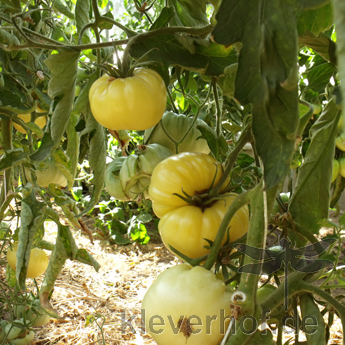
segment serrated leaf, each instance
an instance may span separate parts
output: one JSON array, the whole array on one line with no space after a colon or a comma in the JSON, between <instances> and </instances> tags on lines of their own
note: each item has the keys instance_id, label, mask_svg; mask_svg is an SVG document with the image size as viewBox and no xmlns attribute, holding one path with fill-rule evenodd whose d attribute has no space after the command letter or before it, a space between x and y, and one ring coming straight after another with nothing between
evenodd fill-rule
<instances>
[{"instance_id":1,"label":"serrated leaf","mask_svg":"<svg viewBox=\"0 0 345 345\"><path fill-rule=\"evenodd\" d=\"M299 35L299 43L309 47L321 56L327 61L337 64L336 49L336 45L334 41L333 41L327 36L323 33L321 33L317 36L308 31L303 34L304 35Z\"/></svg>"},{"instance_id":2,"label":"serrated leaf","mask_svg":"<svg viewBox=\"0 0 345 345\"><path fill-rule=\"evenodd\" d=\"M61 49L58 54L54 54L44 61L51 73L51 78L48 85L48 93L49 97L58 101L51 119L51 132L52 138L55 144L58 145L65 131L72 108L74 97L75 86L78 66L78 60L80 53L72 50Z\"/></svg>"},{"instance_id":3,"label":"serrated leaf","mask_svg":"<svg viewBox=\"0 0 345 345\"><path fill-rule=\"evenodd\" d=\"M51 154L52 150L55 145L50 133L48 132L49 133L44 133L44 135L41 141L41 144L39 148L31 155L30 156L31 160L36 161L42 161L48 158Z\"/></svg>"},{"instance_id":4,"label":"serrated leaf","mask_svg":"<svg viewBox=\"0 0 345 345\"><path fill-rule=\"evenodd\" d=\"M74 15L64 3L60 0L55 0L54 3L54 9L68 17L69 19L74 20Z\"/></svg>"},{"instance_id":5,"label":"serrated leaf","mask_svg":"<svg viewBox=\"0 0 345 345\"><path fill-rule=\"evenodd\" d=\"M178 65L188 70L195 71L206 75L217 76L223 74L225 68L230 65L237 62L237 52L231 47L228 48L222 47L218 50L217 44L208 42L209 44L207 48L196 42L194 42L194 49L195 53L193 54L180 43L178 41L174 35L170 34L168 35L162 35L133 44L130 50L130 54L135 58L139 58L146 53L152 50L148 55L148 59L151 61L157 61L163 64Z\"/></svg>"},{"instance_id":6,"label":"serrated leaf","mask_svg":"<svg viewBox=\"0 0 345 345\"><path fill-rule=\"evenodd\" d=\"M208 1L204 0L168 0L167 5L175 9L175 15L171 21L171 25L175 26L200 27L209 24L206 13L206 5Z\"/></svg>"},{"instance_id":7,"label":"serrated leaf","mask_svg":"<svg viewBox=\"0 0 345 345\"><path fill-rule=\"evenodd\" d=\"M4 170L19 164L24 161L28 157L28 153L24 152L22 148L18 148L20 149L7 150L3 156L0 160L0 171Z\"/></svg>"},{"instance_id":8,"label":"serrated leaf","mask_svg":"<svg viewBox=\"0 0 345 345\"><path fill-rule=\"evenodd\" d=\"M345 32L345 24L344 20L345 12L345 6L344 1L340 0L333 0L334 12L334 23L336 28L337 36L337 56L338 62L337 66L339 71L339 78L341 82L341 92L342 98L341 96L342 109L345 109L345 86L344 88L345 82L345 38L343 33ZM345 111L343 115L344 117Z\"/></svg>"},{"instance_id":9,"label":"serrated leaf","mask_svg":"<svg viewBox=\"0 0 345 345\"><path fill-rule=\"evenodd\" d=\"M312 234L317 234L320 227L319 221L324 218L328 217L330 194L330 189L333 163L335 148L335 140L340 113L338 108L332 99L325 108L323 112L311 129L311 142L302 165L300 166L295 188L289 203L289 211L294 221ZM306 240L297 236L294 231L289 234L290 239L296 243L298 247L305 244Z\"/></svg>"},{"instance_id":10,"label":"serrated leaf","mask_svg":"<svg viewBox=\"0 0 345 345\"><path fill-rule=\"evenodd\" d=\"M297 67L297 39L295 13L295 6L289 2L277 1L261 8L261 1L230 0L222 2L216 16L217 24L212 32L215 42L228 46L240 41L242 45L239 57L235 83L235 98L244 105L252 103L253 131L256 149L264 165L264 174L265 188L269 189L277 185L287 174L293 154L299 115L298 108Z\"/></svg>"},{"instance_id":11,"label":"serrated leaf","mask_svg":"<svg viewBox=\"0 0 345 345\"><path fill-rule=\"evenodd\" d=\"M74 176L72 176L70 163L68 157L61 151L60 150L56 150L52 155L54 162L57 167L62 173L66 178L68 182L68 187L69 191L72 187L74 182Z\"/></svg>"},{"instance_id":12,"label":"serrated leaf","mask_svg":"<svg viewBox=\"0 0 345 345\"><path fill-rule=\"evenodd\" d=\"M219 153L218 152L218 147L219 149L218 143L217 136L214 130L210 127L205 124L200 124L195 127L201 132L201 137L205 139L206 139L208 145L211 150L212 153L217 157Z\"/></svg>"},{"instance_id":13,"label":"serrated leaf","mask_svg":"<svg viewBox=\"0 0 345 345\"><path fill-rule=\"evenodd\" d=\"M300 35L304 34L308 31L312 33L317 36L322 32L323 32L330 28L333 24L333 15L331 2L321 7L314 9L306 10L299 12L297 23L298 34Z\"/></svg>"},{"instance_id":14,"label":"serrated leaf","mask_svg":"<svg viewBox=\"0 0 345 345\"><path fill-rule=\"evenodd\" d=\"M31 112L36 109L34 108L36 107L31 107L24 104L20 96L19 95L4 87L0 87L0 108L11 111L13 113L19 114L22 113L27 113Z\"/></svg>"},{"instance_id":15,"label":"serrated leaf","mask_svg":"<svg viewBox=\"0 0 345 345\"><path fill-rule=\"evenodd\" d=\"M84 249L78 249L75 260L80 262L91 266L98 272L100 268L100 264Z\"/></svg>"},{"instance_id":16,"label":"serrated leaf","mask_svg":"<svg viewBox=\"0 0 345 345\"><path fill-rule=\"evenodd\" d=\"M87 83L82 89L74 105L73 112L74 114L87 113L89 104L89 100L88 95L89 95L89 91L92 85L98 78L98 74L96 72L87 77L89 78L89 79Z\"/></svg>"},{"instance_id":17,"label":"serrated leaf","mask_svg":"<svg viewBox=\"0 0 345 345\"><path fill-rule=\"evenodd\" d=\"M101 194L104 187L105 174L106 168L106 137L104 131L104 127L99 124L93 117L90 109L87 113L87 123L86 127L94 128L94 133L90 141L90 147L89 162L94 176L92 180L93 187L92 194L90 201L85 208L82 213L77 216L85 214L91 210L97 204Z\"/></svg>"},{"instance_id":18,"label":"serrated leaf","mask_svg":"<svg viewBox=\"0 0 345 345\"><path fill-rule=\"evenodd\" d=\"M76 22L77 32L80 33L81 29L87 24L90 22L89 14L90 10L90 0L77 0L75 9L75 13L76 19L75 17Z\"/></svg>"},{"instance_id":19,"label":"serrated leaf","mask_svg":"<svg viewBox=\"0 0 345 345\"><path fill-rule=\"evenodd\" d=\"M17 45L20 45L20 41L18 39L15 35L11 34L6 30L0 29L0 44L4 44L9 46L10 47Z\"/></svg>"},{"instance_id":20,"label":"serrated leaf","mask_svg":"<svg viewBox=\"0 0 345 345\"><path fill-rule=\"evenodd\" d=\"M164 7L161 11L158 17L155 22L154 22L150 28L150 31L153 30L161 28L167 26L167 25L172 17L174 16L175 12L173 8L174 7Z\"/></svg>"},{"instance_id":21,"label":"serrated leaf","mask_svg":"<svg viewBox=\"0 0 345 345\"><path fill-rule=\"evenodd\" d=\"M335 71L335 67L333 64L329 63L325 63L317 66L313 68L307 73L308 81L309 81L308 88L312 89L313 91L321 93L325 90L325 88L330 81L330 79L333 75Z\"/></svg>"},{"instance_id":22,"label":"serrated leaf","mask_svg":"<svg viewBox=\"0 0 345 345\"><path fill-rule=\"evenodd\" d=\"M23 289L25 288L25 282L31 253L31 249L35 236L36 232L43 224L45 217L45 211L46 205L43 203L36 200L35 191L30 188L23 188L23 197L21 207L21 223L18 238L17 260L16 265L16 278L19 286Z\"/></svg>"},{"instance_id":23,"label":"serrated leaf","mask_svg":"<svg viewBox=\"0 0 345 345\"><path fill-rule=\"evenodd\" d=\"M79 120L79 116L75 115L76 114L71 114L67 128L67 139L68 137L66 153L67 155L70 159L70 171L73 178L74 179L76 175L78 167L79 150L80 144L80 137L78 133L76 132L75 128Z\"/></svg>"}]
</instances>

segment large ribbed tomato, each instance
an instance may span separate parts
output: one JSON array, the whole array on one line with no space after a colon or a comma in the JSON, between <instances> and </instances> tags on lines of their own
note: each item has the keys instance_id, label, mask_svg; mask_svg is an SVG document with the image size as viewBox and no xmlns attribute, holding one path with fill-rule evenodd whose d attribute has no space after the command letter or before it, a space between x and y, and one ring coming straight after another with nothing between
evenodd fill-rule
<instances>
[{"instance_id":1,"label":"large ribbed tomato","mask_svg":"<svg viewBox=\"0 0 345 345\"><path fill-rule=\"evenodd\" d=\"M223 338L227 328L230 318L230 301L232 292L226 290L226 286L222 280L217 279L215 274L200 266L192 267L187 264L182 264L170 268L160 274L147 291L142 302L142 317L145 322L146 329L152 336L158 345L217 345Z\"/></svg>"},{"instance_id":2,"label":"large ribbed tomato","mask_svg":"<svg viewBox=\"0 0 345 345\"><path fill-rule=\"evenodd\" d=\"M167 93L164 81L157 72L151 69L139 69L134 71L132 76L124 78L115 78L106 74L94 82L89 91L89 99L92 113L95 119L104 127L115 130L145 130L153 126L159 122L162 117L165 110Z\"/></svg>"},{"instance_id":3,"label":"large ribbed tomato","mask_svg":"<svg viewBox=\"0 0 345 345\"><path fill-rule=\"evenodd\" d=\"M149 194L152 201L153 209L157 216L161 218L159 225L159 231L165 245L170 245L185 255L191 258L199 257L210 252L204 247L210 244L204 239L214 240L225 213L237 195L233 193L220 195L218 200L213 201L206 205L190 204L173 194L177 193L183 195L182 191L191 196L198 196L208 191L212 185L217 183L222 175L222 165L209 155L198 153L182 153L170 157L158 164L153 172L149 189ZM229 224L229 240L233 241L240 237L248 231L249 215L248 207L244 206L236 212ZM225 235L223 243L227 240Z\"/></svg>"},{"instance_id":4,"label":"large ribbed tomato","mask_svg":"<svg viewBox=\"0 0 345 345\"><path fill-rule=\"evenodd\" d=\"M149 139L148 143L158 143L170 149L173 153L177 153L174 142L167 136L166 131L175 141L180 141L185 135L192 123L193 119L182 114L179 115L172 112L168 112L163 115L162 120L163 125L166 132L163 130L161 123L156 126L145 131L145 139ZM195 126L198 125L206 125L206 123L198 118L194 126L191 130L190 130L178 148L178 152L199 152L208 154L210 150L206 140L200 137L201 133Z\"/></svg>"},{"instance_id":5,"label":"large ribbed tomato","mask_svg":"<svg viewBox=\"0 0 345 345\"><path fill-rule=\"evenodd\" d=\"M39 166L42 170L39 169L35 170L37 180L37 184L42 187L48 187L48 185L52 183L65 187L67 186L68 182L66 178L61 171L57 166L51 157L46 160L47 161L41 162ZM25 168L27 180L32 183L31 174L29 170Z\"/></svg>"}]
</instances>

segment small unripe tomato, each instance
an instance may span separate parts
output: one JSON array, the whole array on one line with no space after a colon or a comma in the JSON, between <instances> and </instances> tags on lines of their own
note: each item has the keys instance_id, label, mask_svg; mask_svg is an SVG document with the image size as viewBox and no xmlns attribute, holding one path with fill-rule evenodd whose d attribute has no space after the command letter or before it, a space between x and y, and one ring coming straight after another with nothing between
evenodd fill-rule
<instances>
[{"instance_id":1,"label":"small unripe tomato","mask_svg":"<svg viewBox=\"0 0 345 345\"><path fill-rule=\"evenodd\" d=\"M340 157L338 161L339 163L339 174L343 177L345 178L345 157L341 158Z\"/></svg>"},{"instance_id":2,"label":"small unripe tomato","mask_svg":"<svg viewBox=\"0 0 345 345\"><path fill-rule=\"evenodd\" d=\"M34 123L40 127L42 129L46 126L47 122L46 116L40 116L35 119ZM31 120L31 113L27 113L29 114L18 114L17 116L26 123L30 122ZM26 134L26 132L24 128L18 124L14 122L13 121L13 125L15 129L21 133ZM42 108L37 107L36 110L37 113L43 113L47 111L40 109Z\"/></svg>"},{"instance_id":3,"label":"small unripe tomato","mask_svg":"<svg viewBox=\"0 0 345 345\"><path fill-rule=\"evenodd\" d=\"M336 143L336 147L340 150L344 152L345 150L345 133L342 133L341 135L337 137L335 143Z\"/></svg>"},{"instance_id":4,"label":"small unripe tomato","mask_svg":"<svg viewBox=\"0 0 345 345\"><path fill-rule=\"evenodd\" d=\"M35 278L43 274L46 270L48 266L49 260L44 250L37 248L33 248L31 251L30 257L27 274L27 278ZM7 260L9 265L14 271L16 270L17 256L18 242L15 242L12 248L9 249L7 253Z\"/></svg>"},{"instance_id":5,"label":"small unripe tomato","mask_svg":"<svg viewBox=\"0 0 345 345\"><path fill-rule=\"evenodd\" d=\"M334 158L333 165L332 174L332 178L331 182L334 182L336 179L339 173L340 167L339 161L335 159Z\"/></svg>"},{"instance_id":6,"label":"small unripe tomato","mask_svg":"<svg viewBox=\"0 0 345 345\"><path fill-rule=\"evenodd\" d=\"M125 78L115 78L106 74L94 82L89 91L89 98L91 110L94 117L101 125L109 129L118 130L145 130L157 124L162 117L165 110L167 94L165 84L160 75L155 71L151 69L138 69L133 72L133 75Z\"/></svg>"}]
</instances>

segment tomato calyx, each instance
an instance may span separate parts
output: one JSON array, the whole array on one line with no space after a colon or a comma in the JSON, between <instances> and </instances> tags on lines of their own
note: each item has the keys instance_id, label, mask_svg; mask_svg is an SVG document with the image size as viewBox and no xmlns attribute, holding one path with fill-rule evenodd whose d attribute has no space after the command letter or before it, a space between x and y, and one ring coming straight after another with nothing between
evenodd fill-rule
<instances>
[{"instance_id":1,"label":"tomato calyx","mask_svg":"<svg viewBox=\"0 0 345 345\"><path fill-rule=\"evenodd\" d=\"M211 196L208 192L208 190L197 192L192 196L185 192L182 187L182 191L183 195L182 195L178 193L174 193L171 195L174 195L178 197L184 201L188 204L192 206L196 206L200 208L203 213L204 209L212 207L214 204L220 200L224 199L224 197L228 195L226 194L221 194L217 196Z\"/></svg>"}]
</instances>

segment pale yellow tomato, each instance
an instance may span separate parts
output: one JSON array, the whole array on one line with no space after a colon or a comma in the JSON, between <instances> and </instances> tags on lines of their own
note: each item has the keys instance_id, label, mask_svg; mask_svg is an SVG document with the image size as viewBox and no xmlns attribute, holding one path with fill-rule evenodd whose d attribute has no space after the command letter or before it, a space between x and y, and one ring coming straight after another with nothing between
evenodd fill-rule
<instances>
[{"instance_id":1,"label":"pale yellow tomato","mask_svg":"<svg viewBox=\"0 0 345 345\"><path fill-rule=\"evenodd\" d=\"M89 98L91 110L94 117L101 125L109 129L118 130L144 130L153 126L159 122L162 117L165 110L167 94L165 84L160 75L155 71L151 69L139 69L134 71L132 76L124 78L115 78L106 74L94 82L89 91Z\"/></svg>"}]
</instances>

